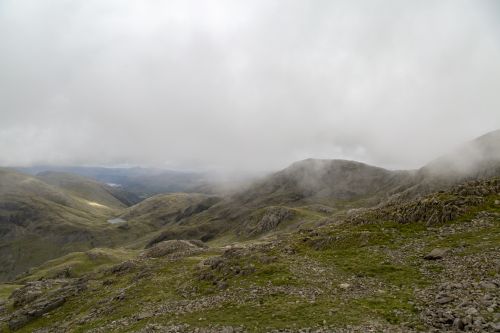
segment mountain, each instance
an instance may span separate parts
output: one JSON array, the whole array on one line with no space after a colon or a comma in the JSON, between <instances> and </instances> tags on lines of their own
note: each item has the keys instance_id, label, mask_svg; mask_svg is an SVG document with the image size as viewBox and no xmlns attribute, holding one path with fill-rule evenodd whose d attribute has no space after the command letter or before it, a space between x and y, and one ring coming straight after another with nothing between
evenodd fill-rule
<instances>
[{"instance_id":1,"label":"mountain","mask_svg":"<svg viewBox=\"0 0 500 333\"><path fill-rule=\"evenodd\" d=\"M165 224L171 221L173 216L177 222L180 219L200 212L207 209L219 200L217 197L210 196L202 194L175 193L177 194L162 194L151 197L125 210L120 217L127 220L142 220L156 222L160 222L159 224Z\"/></svg>"},{"instance_id":2,"label":"mountain","mask_svg":"<svg viewBox=\"0 0 500 333\"><path fill-rule=\"evenodd\" d=\"M461 145L448 154L442 156L430 162L421 168L415 171L413 179L407 189L399 192L392 199L398 200L402 198L407 199L427 194L433 191L443 190L449 187L467 180L484 179L500 176L500 130L495 130Z\"/></svg>"},{"instance_id":3,"label":"mountain","mask_svg":"<svg viewBox=\"0 0 500 333\"><path fill-rule=\"evenodd\" d=\"M78 175L104 183L114 187L122 189L129 193L132 193L141 198L145 198L153 195L162 193L191 192L201 189L211 190L209 181L206 174L195 172L187 172L149 168L141 168L137 167L129 168L82 167L62 166L36 166L32 167L18 167L17 170L26 173L34 175L47 172L54 172Z\"/></svg>"},{"instance_id":4,"label":"mountain","mask_svg":"<svg viewBox=\"0 0 500 333\"><path fill-rule=\"evenodd\" d=\"M169 194L160 194L149 198L122 211L118 218L122 221L127 221L124 225L128 228L138 228L142 231L142 235L133 241L133 247L139 247L150 246L155 243L166 238L177 238L182 236L192 238L201 238L198 233L194 233L190 230L182 225L183 220L199 214L208 209L220 201L219 197L196 193L173 193ZM172 230L174 234L165 238L165 229ZM204 229L201 225L197 230L199 232Z\"/></svg>"},{"instance_id":5,"label":"mountain","mask_svg":"<svg viewBox=\"0 0 500 333\"><path fill-rule=\"evenodd\" d=\"M114 208L102 205L93 200L77 197L61 189L46 183L37 178L6 169L0 169L0 279L13 276L36 264L83 247L92 248L96 242L94 231L106 228L106 218L114 214Z\"/></svg>"},{"instance_id":6,"label":"mountain","mask_svg":"<svg viewBox=\"0 0 500 333\"><path fill-rule=\"evenodd\" d=\"M457 148L456 150L431 162L418 171L424 177L429 177L434 179L439 178L451 181L458 182L472 178L486 178L498 175L500 174L500 129L486 134Z\"/></svg>"},{"instance_id":7,"label":"mountain","mask_svg":"<svg viewBox=\"0 0 500 333\"><path fill-rule=\"evenodd\" d=\"M45 264L9 284L0 285L0 297L5 305L0 315L6 331L27 332L267 332L498 332L498 301L500 297L500 274L497 268L500 239L500 177L468 182L399 203L391 202L352 212L322 225L249 241L207 245L191 239L161 241L140 252L99 249L71 254Z\"/></svg>"},{"instance_id":8,"label":"mountain","mask_svg":"<svg viewBox=\"0 0 500 333\"><path fill-rule=\"evenodd\" d=\"M353 161L308 159L294 163L287 168L263 178L230 195L224 197L221 201L198 214L184 218L178 224L161 227L159 234L151 242L189 237L213 242L248 239L271 236L277 233L288 232L300 228L313 227L344 215L349 210L375 206L388 202L414 199L435 191L444 190L454 185L469 179L480 179L487 177L500 176L500 148L499 131L494 131L465 144L458 150L440 158L417 170L389 170ZM462 159L470 161L467 168L463 168ZM449 174L443 170L450 170Z\"/></svg>"},{"instance_id":9,"label":"mountain","mask_svg":"<svg viewBox=\"0 0 500 333\"><path fill-rule=\"evenodd\" d=\"M167 240L184 239L200 239L211 244L220 244L266 238L305 228L313 228L343 218L349 211L417 198L432 192L445 189L464 180L500 175L499 160L500 131L495 131L469 142L450 154L442 157L417 170L393 171L353 161L309 159L297 162L285 169L272 174L221 197L194 193L180 193L158 194L140 202L138 196L127 191L125 186L110 185L82 176L59 171L38 172L36 177L5 169L0 174L0 231L0 252L3 256L1 278L11 277L43 261L73 251L88 250L96 246L141 248ZM78 172L105 178L110 181L124 181L131 189L134 180L141 179L141 184L146 184L145 179L161 185L152 193L177 179L183 179L184 185L197 178L189 174L182 175L171 173L169 177L162 170L134 169L76 168ZM157 182L162 176L166 183Z\"/></svg>"},{"instance_id":10,"label":"mountain","mask_svg":"<svg viewBox=\"0 0 500 333\"><path fill-rule=\"evenodd\" d=\"M167 224L175 224L181 219L200 212L217 202L217 197L200 194L171 194L154 196L134 205L132 203L139 201L138 197L120 188L113 187L82 176L60 172L42 172L34 176L21 173L11 169L0 168L0 281L9 279L29 269L46 261L74 251L88 251L95 247L114 247L119 246L144 247L156 234L161 227Z\"/></svg>"},{"instance_id":11,"label":"mountain","mask_svg":"<svg viewBox=\"0 0 500 333\"><path fill-rule=\"evenodd\" d=\"M110 186L79 175L61 172L47 171L36 174L36 177L46 183L62 189L71 194L89 201L94 200L101 205L117 208L125 208L141 201L141 199L136 195L126 191L119 187Z\"/></svg>"},{"instance_id":12,"label":"mountain","mask_svg":"<svg viewBox=\"0 0 500 333\"><path fill-rule=\"evenodd\" d=\"M395 191L410 180L412 173L407 171L392 171L358 162L343 160L331 160L307 159L293 164L287 168L268 177L257 183L249 189L235 196L239 200L244 204L258 205L263 202L277 204L318 202L331 203L372 198L376 196L376 201L383 199L386 194Z\"/></svg>"},{"instance_id":13,"label":"mountain","mask_svg":"<svg viewBox=\"0 0 500 333\"><path fill-rule=\"evenodd\" d=\"M254 238L316 224L335 213L339 213L348 209L369 206L382 202L392 194L411 185L413 173L404 171L391 171L357 162L341 160L318 160L310 159L295 163L283 170L270 175L235 193L224 198L207 209L191 216L186 216L175 225L166 225L152 242L186 237L207 240L229 239L238 240Z\"/></svg>"}]
</instances>

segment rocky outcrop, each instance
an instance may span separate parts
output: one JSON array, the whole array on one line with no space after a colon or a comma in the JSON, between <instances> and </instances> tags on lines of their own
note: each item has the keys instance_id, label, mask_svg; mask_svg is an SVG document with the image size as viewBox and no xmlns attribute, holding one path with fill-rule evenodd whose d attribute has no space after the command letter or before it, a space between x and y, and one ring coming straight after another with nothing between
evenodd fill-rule
<instances>
[{"instance_id":1,"label":"rocky outcrop","mask_svg":"<svg viewBox=\"0 0 500 333\"><path fill-rule=\"evenodd\" d=\"M18 330L33 320L63 305L67 298L78 294L86 289L86 280L78 279L76 280L49 280L30 282L21 288L13 292L10 297L13 301L15 310L8 319L8 326L11 331Z\"/></svg>"},{"instance_id":2,"label":"rocky outcrop","mask_svg":"<svg viewBox=\"0 0 500 333\"><path fill-rule=\"evenodd\" d=\"M391 202L376 208L357 211L350 215L347 220L352 223L357 224L361 224L371 222L378 220L390 220L401 223L424 222L429 225L448 222L466 214L473 208L486 203L486 200L489 195L500 193L500 179L496 178L490 180L472 181L453 187L447 191L442 191L409 201L395 202Z\"/></svg>"},{"instance_id":3,"label":"rocky outcrop","mask_svg":"<svg viewBox=\"0 0 500 333\"><path fill-rule=\"evenodd\" d=\"M248 232L249 235L258 235L276 229L277 226L284 221L292 219L295 215L294 211L288 208L284 207L266 207L264 213L260 219L258 219L257 223L250 225Z\"/></svg>"},{"instance_id":4,"label":"rocky outcrop","mask_svg":"<svg viewBox=\"0 0 500 333\"><path fill-rule=\"evenodd\" d=\"M198 240L169 240L167 241L163 241L144 251L141 256L145 258L158 258L167 256L174 257L181 257L193 254L197 252L200 252L209 247L202 242Z\"/></svg>"}]
</instances>

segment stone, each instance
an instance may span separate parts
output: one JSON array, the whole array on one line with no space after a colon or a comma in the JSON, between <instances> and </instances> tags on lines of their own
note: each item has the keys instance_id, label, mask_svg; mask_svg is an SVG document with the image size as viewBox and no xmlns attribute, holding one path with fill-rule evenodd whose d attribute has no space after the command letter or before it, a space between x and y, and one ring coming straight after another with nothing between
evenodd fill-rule
<instances>
[{"instance_id":1,"label":"stone","mask_svg":"<svg viewBox=\"0 0 500 333\"><path fill-rule=\"evenodd\" d=\"M8 323L9 327L9 328L11 331L15 331L26 325L30 320L31 319L27 316L22 314L20 314L11 317Z\"/></svg>"},{"instance_id":2,"label":"stone","mask_svg":"<svg viewBox=\"0 0 500 333\"><path fill-rule=\"evenodd\" d=\"M137 320L142 320L153 317L153 313L149 312L142 312L137 315Z\"/></svg>"},{"instance_id":3,"label":"stone","mask_svg":"<svg viewBox=\"0 0 500 333\"><path fill-rule=\"evenodd\" d=\"M424 259L429 260L435 260L442 259L446 254L449 250L448 248L436 248L431 251L431 252L424 256Z\"/></svg>"},{"instance_id":4,"label":"stone","mask_svg":"<svg viewBox=\"0 0 500 333\"><path fill-rule=\"evenodd\" d=\"M440 304L446 304L451 302L455 299L454 298L447 296L442 296L444 297L440 297L436 299L436 302Z\"/></svg>"},{"instance_id":5,"label":"stone","mask_svg":"<svg viewBox=\"0 0 500 333\"><path fill-rule=\"evenodd\" d=\"M466 314L471 315L475 315L479 312L478 311L476 308L472 307L469 307L471 308L467 309Z\"/></svg>"},{"instance_id":6,"label":"stone","mask_svg":"<svg viewBox=\"0 0 500 333\"><path fill-rule=\"evenodd\" d=\"M130 260L128 260L114 266L109 269L110 273L118 275L125 274L123 273L129 272L135 268L136 268L137 265L132 261Z\"/></svg>"},{"instance_id":7,"label":"stone","mask_svg":"<svg viewBox=\"0 0 500 333\"><path fill-rule=\"evenodd\" d=\"M228 288L228 283L224 281L220 281L217 283L217 287L221 290L224 290Z\"/></svg>"},{"instance_id":8,"label":"stone","mask_svg":"<svg viewBox=\"0 0 500 333\"><path fill-rule=\"evenodd\" d=\"M459 318L455 318L455 319L452 326L454 326L452 327L459 330L463 330L465 326L464 322Z\"/></svg>"},{"instance_id":9,"label":"stone","mask_svg":"<svg viewBox=\"0 0 500 333\"><path fill-rule=\"evenodd\" d=\"M31 321L41 316L62 305L65 301L65 297L58 297L60 298L47 299L43 299L29 305L29 308L17 311L10 317L9 322L9 326L10 330L14 331L19 329L27 324Z\"/></svg>"},{"instance_id":10,"label":"stone","mask_svg":"<svg viewBox=\"0 0 500 333\"><path fill-rule=\"evenodd\" d=\"M494 283L486 281L481 281L480 286L485 289L495 289L497 287Z\"/></svg>"},{"instance_id":11,"label":"stone","mask_svg":"<svg viewBox=\"0 0 500 333\"><path fill-rule=\"evenodd\" d=\"M350 284L346 283L342 283L338 286L342 289L348 289L350 288Z\"/></svg>"},{"instance_id":12,"label":"stone","mask_svg":"<svg viewBox=\"0 0 500 333\"><path fill-rule=\"evenodd\" d=\"M496 322L498 323L490 323L490 326L494 332L500 332L500 322Z\"/></svg>"}]
</instances>

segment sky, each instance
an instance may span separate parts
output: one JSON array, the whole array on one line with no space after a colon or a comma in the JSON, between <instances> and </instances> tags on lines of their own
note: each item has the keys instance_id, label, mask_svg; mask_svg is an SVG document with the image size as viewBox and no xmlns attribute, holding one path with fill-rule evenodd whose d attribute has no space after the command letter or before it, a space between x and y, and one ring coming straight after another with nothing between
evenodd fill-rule
<instances>
[{"instance_id":1,"label":"sky","mask_svg":"<svg viewBox=\"0 0 500 333\"><path fill-rule=\"evenodd\" d=\"M500 5L495 1L424 1L222 0L179 1L141 0L1 0L0 5L0 166L58 165L150 166L174 169L206 169L256 171L280 169L295 161L307 158L336 158L351 159L393 169L419 167L464 142L500 127Z\"/></svg>"}]
</instances>

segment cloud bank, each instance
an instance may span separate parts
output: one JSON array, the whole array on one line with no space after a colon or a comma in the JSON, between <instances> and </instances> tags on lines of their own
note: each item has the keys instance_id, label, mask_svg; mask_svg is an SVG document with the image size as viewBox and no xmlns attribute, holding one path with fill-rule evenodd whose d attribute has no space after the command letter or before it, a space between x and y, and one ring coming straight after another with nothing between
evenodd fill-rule
<instances>
[{"instance_id":1,"label":"cloud bank","mask_svg":"<svg viewBox=\"0 0 500 333\"><path fill-rule=\"evenodd\" d=\"M391 168L411 168L420 166L464 141L500 127L500 6L494 1L245 1L157 1L109 0L65 1L3 0L0 4L0 165L64 164L69 165L136 165L195 169L268 170L281 168L296 160L310 157L353 159Z\"/></svg>"}]
</instances>

